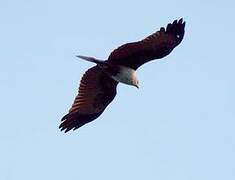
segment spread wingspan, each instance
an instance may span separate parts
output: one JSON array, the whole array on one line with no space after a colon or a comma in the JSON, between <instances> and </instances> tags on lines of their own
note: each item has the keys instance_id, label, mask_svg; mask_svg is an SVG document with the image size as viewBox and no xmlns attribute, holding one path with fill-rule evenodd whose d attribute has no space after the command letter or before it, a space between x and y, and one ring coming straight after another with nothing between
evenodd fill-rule
<instances>
[{"instance_id":1,"label":"spread wingspan","mask_svg":"<svg viewBox=\"0 0 235 180\"><path fill-rule=\"evenodd\" d=\"M125 66L131 68L135 70L145 63L152 60L162 58L168 55L176 46L180 44L184 36L185 21L184 23L182 18L181 20L176 20L172 23L168 24L166 28L163 27L158 31L153 34L142 40L137 42L129 43L123 45L118 48L111 53L107 61L103 62L91 57L79 56L83 59L93 62L97 63L98 65L91 68L83 75L80 85L78 94L74 101L72 106L69 111L69 113L62 118L62 122L60 125L61 130L66 132L72 129L74 130L82 126L87 123L92 121L101 115L105 109L114 98L116 94L116 87L118 82L111 78L112 72L108 72L108 70L101 69L100 63L108 65L116 70L120 65ZM123 74L128 75L128 72Z\"/></svg>"},{"instance_id":2,"label":"spread wingspan","mask_svg":"<svg viewBox=\"0 0 235 180\"><path fill-rule=\"evenodd\" d=\"M83 76L81 80L78 94L75 99L73 104L69 111L69 113L62 118L62 122L63 121L59 127L66 132L72 129L74 130L95 119L102 114L102 113L108 105L114 98L116 94L116 87L118 83L112 79L101 70L98 66L94 66L87 71Z\"/></svg>"},{"instance_id":3,"label":"spread wingspan","mask_svg":"<svg viewBox=\"0 0 235 180\"><path fill-rule=\"evenodd\" d=\"M167 25L166 29L163 27L158 31L153 34L142 40L137 42L129 43L123 45L118 48L111 53L108 59L108 62L115 64L126 66L132 68L136 70L139 67L145 63L152 60L162 58L170 53L182 40L184 36L184 32L185 22L183 22L183 19L178 20L180 21L175 20L174 22Z\"/></svg>"}]
</instances>

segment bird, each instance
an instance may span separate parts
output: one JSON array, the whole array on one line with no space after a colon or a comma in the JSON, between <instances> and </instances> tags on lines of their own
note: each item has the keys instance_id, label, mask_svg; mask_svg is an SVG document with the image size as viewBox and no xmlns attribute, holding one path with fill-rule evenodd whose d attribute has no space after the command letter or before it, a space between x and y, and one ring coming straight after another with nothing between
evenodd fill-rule
<instances>
[{"instance_id":1,"label":"bird","mask_svg":"<svg viewBox=\"0 0 235 180\"><path fill-rule=\"evenodd\" d=\"M116 89L119 82L139 88L139 82L137 77L136 70L142 65L150 61L157 59L161 59L171 53L174 48L180 44L184 36L185 30L185 22L182 18L178 20L177 19L167 25L166 28L162 27L159 30L142 40L125 44L112 51L107 60L102 60L92 57L78 55L77 57L96 64L85 72L81 79L78 93L68 113L60 120L62 121L59 127L62 131L67 132L71 130L75 130L88 123L98 118L104 111L108 105L112 102L116 95Z\"/></svg>"}]
</instances>

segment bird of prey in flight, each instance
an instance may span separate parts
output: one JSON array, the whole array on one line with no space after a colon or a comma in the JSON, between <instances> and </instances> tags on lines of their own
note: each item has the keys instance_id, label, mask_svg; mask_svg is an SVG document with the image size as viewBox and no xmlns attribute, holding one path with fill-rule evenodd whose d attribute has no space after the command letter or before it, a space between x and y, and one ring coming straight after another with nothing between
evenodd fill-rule
<instances>
[{"instance_id":1,"label":"bird of prey in flight","mask_svg":"<svg viewBox=\"0 0 235 180\"><path fill-rule=\"evenodd\" d=\"M117 48L109 55L108 59L103 61L92 57L80 56L76 56L82 59L95 63L96 65L86 71L81 80L78 93L69 111L69 113L62 118L62 122L59 127L63 131L67 132L72 129L74 130L94 120L100 116L115 97L116 93L116 88L119 82L137 87L138 89L138 81L136 71L140 66L152 60L162 58L166 56L182 41L184 34L185 23L182 18L180 19L168 24L166 28L162 27L156 32L144 39L140 41L125 44Z\"/></svg>"}]
</instances>

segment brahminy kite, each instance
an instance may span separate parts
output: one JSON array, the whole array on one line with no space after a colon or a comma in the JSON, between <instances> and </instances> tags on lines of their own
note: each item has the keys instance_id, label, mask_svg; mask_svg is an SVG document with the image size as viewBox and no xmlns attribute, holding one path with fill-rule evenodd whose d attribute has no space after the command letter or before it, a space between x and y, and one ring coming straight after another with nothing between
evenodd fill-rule
<instances>
[{"instance_id":1,"label":"brahminy kite","mask_svg":"<svg viewBox=\"0 0 235 180\"><path fill-rule=\"evenodd\" d=\"M82 56L76 56L82 59L95 63L96 65L86 71L81 80L78 93L69 111L69 113L62 118L62 122L59 127L63 131L67 132L72 129L74 130L96 119L103 113L105 109L113 100L116 94L116 88L119 82L137 87L139 89L139 83L137 78L136 71L143 64L155 59L159 59L166 56L182 41L184 34L185 23L182 18L180 20L176 20L172 23L169 23L166 28L162 27L156 32L144 39L140 41L125 44L114 50L107 59L103 61L92 57Z\"/></svg>"}]
</instances>

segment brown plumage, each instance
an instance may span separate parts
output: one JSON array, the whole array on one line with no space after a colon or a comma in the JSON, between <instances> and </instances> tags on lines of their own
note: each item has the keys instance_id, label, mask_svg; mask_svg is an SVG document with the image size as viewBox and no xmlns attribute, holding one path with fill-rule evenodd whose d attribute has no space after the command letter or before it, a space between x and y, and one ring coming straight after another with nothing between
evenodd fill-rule
<instances>
[{"instance_id":1,"label":"brown plumage","mask_svg":"<svg viewBox=\"0 0 235 180\"><path fill-rule=\"evenodd\" d=\"M160 30L140 41L131 43L124 44L112 52L107 61L101 61L92 57L78 56L83 59L96 63L97 65L87 70L81 80L78 94L74 101L74 102L67 115L62 118L62 122L59 128L60 128L66 132L72 129L74 130L95 119L100 116L108 105L114 98L116 94L116 87L119 81L120 82L138 87L138 82L135 70L145 63L152 60L162 58L169 54L182 40L184 36L184 31L185 23L182 18L179 21L175 20L174 22L167 25L166 29L162 27Z\"/></svg>"},{"instance_id":2,"label":"brown plumage","mask_svg":"<svg viewBox=\"0 0 235 180\"><path fill-rule=\"evenodd\" d=\"M120 65L127 66L136 70L139 67L145 63L152 60L162 58L167 55L182 41L184 34L185 21L184 23L182 18L179 21L175 20L171 25L171 23L167 25L167 28L161 27L160 30L140 41L136 42L128 43L121 46L112 52L109 57L108 60L110 63L114 63Z\"/></svg>"},{"instance_id":3,"label":"brown plumage","mask_svg":"<svg viewBox=\"0 0 235 180\"><path fill-rule=\"evenodd\" d=\"M81 80L78 94L75 99L73 104L69 111L69 113L62 118L62 122L60 126L61 130L65 129L65 133L73 128L76 129L89 122L97 118L114 98L116 94L116 87L118 83L114 80L105 74L98 66L94 66L87 71L83 76Z\"/></svg>"}]
</instances>

